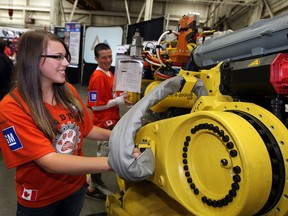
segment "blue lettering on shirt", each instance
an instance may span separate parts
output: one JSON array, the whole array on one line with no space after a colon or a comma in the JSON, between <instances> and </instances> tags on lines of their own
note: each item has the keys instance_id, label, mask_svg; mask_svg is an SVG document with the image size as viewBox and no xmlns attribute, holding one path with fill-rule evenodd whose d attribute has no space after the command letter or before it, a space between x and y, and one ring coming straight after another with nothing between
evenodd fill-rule
<instances>
[{"instance_id":1,"label":"blue lettering on shirt","mask_svg":"<svg viewBox=\"0 0 288 216\"><path fill-rule=\"evenodd\" d=\"M8 145L12 151L15 151L20 149L24 147L23 146L20 140L19 139L17 134L13 126L12 126L8 128L7 128L2 131L6 140Z\"/></svg>"},{"instance_id":2,"label":"blue lettering on shirt","mask_svg":"<svg viewBox=\"0 0 288 216\"><path fill-rule=\"evenodd\" d=\"M90 91L89 94L89 101L92 102L96 102L97 100L97 92L93 91Z\"/></svg>"}]
</instances>

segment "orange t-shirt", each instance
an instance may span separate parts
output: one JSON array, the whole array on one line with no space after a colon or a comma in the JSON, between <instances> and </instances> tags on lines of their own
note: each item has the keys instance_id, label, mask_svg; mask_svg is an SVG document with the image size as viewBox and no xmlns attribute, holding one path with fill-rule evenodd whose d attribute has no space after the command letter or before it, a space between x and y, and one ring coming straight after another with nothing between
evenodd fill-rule
<instances>
[{"instance_id":1,"label":"orange t-shirt","mask_svg":"<svg viewBox=\"0 0 288 216\"><path fill-rule=\"evenodd\" d=\"M107 75L102 71L98 69L96 69L93 73L90 78L88 89L87 107L91 108L93 106L102 106L107 104L109 100L113 99L113 89L114 79L113 74L109 71L108 70L109 76ZM93 124L100 127L108 129L111 126L115 126L116 124L119 120L120 118L119 109L118 105L113 107L99 111L92 111L92 114Z\"/></svg>"},{"instance_id":2,"label":"orange t-shirt","mask_svg":"<svg viewBox=\"0 0 288 216\"><path fill-rule=\"evenodd\" d=\"M5 46L4 52L7 57L11 57L11 49L7 46Z\"/></svg>"},{"instance_id":3,"label":"orange t-shirt","mask_svg":"<svg viewBox=\"0 0 288 216\"><path fill-rule=\"evenodd\" d=\"M68 110L59 105L54 106L46 104L47 109L58 123L59 134L57 135L55 143L51 143L37 127L29 114L29 109L22 99L17 89L13 90L13 93L25 108L28 113L25 113L24 109L8 94L0 103L0 144L5 162L8 168L12 168L16 167L16 175L15 179L18 202L23 206L35 208L45 206L51 204L67 197L80 188L85 182L85 175L74 176L48 173L33 161L51 152L56 152L66 154L83 155L82 149L83 139L91 130L93 126L87 110L84 105L74 87L69 84L69 86L76 98L80 100L84 109L84 120L85 124L78 122Z\"/></svg>"}]
</instances>

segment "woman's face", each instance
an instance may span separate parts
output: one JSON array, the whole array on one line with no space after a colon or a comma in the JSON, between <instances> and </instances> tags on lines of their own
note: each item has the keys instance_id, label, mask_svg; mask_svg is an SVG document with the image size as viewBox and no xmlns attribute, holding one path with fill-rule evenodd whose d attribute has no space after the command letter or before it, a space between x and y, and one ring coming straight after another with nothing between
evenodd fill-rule
<instances>
[{"instance_id":1,"label":"woman's face","mask_svg":"<svg viewBox=\"0 0 288 216\"><path fill-rule=\"evenodd\" d=\"M42 87L51 85L54 83L64 83L66 74L65 71L69 63L65 57L67 55L64 47L60 42L56 41L48 41L47 52L47 54L43 54L42 59L41 57L40 63L41 79Z\"/></svg>"}]
</instances>

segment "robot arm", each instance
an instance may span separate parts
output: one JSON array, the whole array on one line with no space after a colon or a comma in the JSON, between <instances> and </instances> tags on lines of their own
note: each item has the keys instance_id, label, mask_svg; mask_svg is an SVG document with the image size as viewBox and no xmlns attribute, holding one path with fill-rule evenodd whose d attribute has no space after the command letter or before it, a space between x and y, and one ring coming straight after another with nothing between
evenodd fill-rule
<instances>
[{"instance_id":1,"label":"robot arm","mask_svg":"<svg viewBox=\"0 0 288 216\"><path fill-rule=\"evenodd\" d=\"M110 165L120 177L126 180L133 181L139 181L145 179L149 177L153 174L154 170L154 156L151 149L147 148L140 156L136 161L133 155L133 150L135 146L134 140L137 132L142 125L141 123L141 119L150 108L159 101L163 99L170 94L178 92L181 87L183 77L177 76L163 82L159 85L150 91L144 98L133 106L120 120L114 128L111 135L110 140L110 148L108 157L109 157L108 161ZM141 145L137 147L141 149Z\"/></svg>"}]
</instances>

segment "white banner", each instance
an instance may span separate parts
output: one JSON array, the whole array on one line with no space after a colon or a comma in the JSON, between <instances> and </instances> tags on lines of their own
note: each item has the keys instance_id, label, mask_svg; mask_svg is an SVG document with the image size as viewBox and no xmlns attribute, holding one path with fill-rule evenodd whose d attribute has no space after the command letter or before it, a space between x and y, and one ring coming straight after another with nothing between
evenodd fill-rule
<instances>
[{"instance_id":1,"label":"white banner","mask_svg":"<svg viewBox=\"0 0 288 216\"><path fill-rule=\"evenodd\" d=\"M94 47L99 43L105 43L109 45L111 47L113 55L113 59L112 66L115 66L115 58L117 53L117 49L118 45L122 45L123 30L122 27L116 26L118 27L88 27L86 30L85 42L84 49L84 58L85 62L95 64L97 63L95 59L94 58Z\"/></svg>"}]
</instances>

